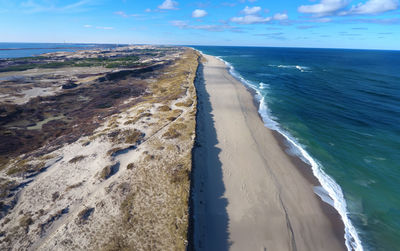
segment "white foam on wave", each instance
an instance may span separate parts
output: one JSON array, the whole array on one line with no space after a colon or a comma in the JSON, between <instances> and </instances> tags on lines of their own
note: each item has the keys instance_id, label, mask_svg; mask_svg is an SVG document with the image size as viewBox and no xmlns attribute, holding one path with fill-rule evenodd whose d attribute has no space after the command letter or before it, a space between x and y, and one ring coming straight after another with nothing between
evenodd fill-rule
<instances>
[{"instance_id":1,"label":"white foam on wave","mask_svg":"<svg viewBox=\"0 0 400 251\"><path fill-rule=\"evenodd\" d=\"M265 83L261 82L259 84L259 88L263 90L270 88L269 87L269 85Z\"/></svg>"},{"instance_id":2,"label":"white foam on wave","mask_svg":"<svg viewBox=\"0 0 400 251\"><path fill-rule=\"evenodd\" d=\"M263 120L265 126L280 133L289 143L292 152L297 154L303 161L311 166L313 174L319 181L321 185L320 187L315 187L314 192L325 202L333 206L337 210L340 215L345 227L345 244L348 250L363 251L363 248L357 232L348 216L346 200L345 201L341 187L328 175L324 171L320 163L312 158L310 154L305 149L296 139L283 129L280 126L276 120L270 113L266 103L265 98L255 86L245 79L238 73L237 73L232 65L224 60L223 60L221 56L217 56L217 58L225 63L229 68L229 73L242 82L242 83L256 91L256 98L259 102L259 112ZM289 68L293 66L281 66ZM296 65L295 68L299 69Z\"/></svg>"},{"instance_id":3,"label":"white foam on wave","mask_svg":"<svg viewBox=\"0 0 400 251\"><path fill-rule=\"evenodd\" d=\"M310 68L305 66L295 65L268 65L272 67L283 68L296 69L302 72L309 72L310 70Z\"/></svg>"}]
</instances>

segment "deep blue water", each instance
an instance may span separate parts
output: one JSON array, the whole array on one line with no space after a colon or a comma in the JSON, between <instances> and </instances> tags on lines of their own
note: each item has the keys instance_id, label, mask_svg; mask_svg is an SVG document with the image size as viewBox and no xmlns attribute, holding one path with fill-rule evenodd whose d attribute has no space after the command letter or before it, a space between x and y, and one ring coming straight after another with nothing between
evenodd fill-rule
<instances>
[{"instance_id":1,"label":"deep blue water","mask_svg":"<svg viewBox=\"0 0 400 251\"><path fill-rule=\"evenodd\" d=\"M100 48L113 48L118 45L96 44L76 44L54 43L4 43L0 42L0 58L12 58L25 57L36 56L45 53L61 51L71 51L87 49Z\"/></svg>"},{"instance_id":2,"label":"deep blue water","mask_svg":"<svg viewBox=\"0 0 400 251\"><path fill-rule=\"evenodd\" d=\"M292 150L313 166L313 171L333 200L324 198L336 207L341 214L346 226L347 247L368 250L400 250L400 51L349 50L339 49L271 48L193 46L199 50L209 55L219 56L232 66L231 72L259 93L260 111L267 126L281 132L293 143Z\"/></svg>"}]
</instances>

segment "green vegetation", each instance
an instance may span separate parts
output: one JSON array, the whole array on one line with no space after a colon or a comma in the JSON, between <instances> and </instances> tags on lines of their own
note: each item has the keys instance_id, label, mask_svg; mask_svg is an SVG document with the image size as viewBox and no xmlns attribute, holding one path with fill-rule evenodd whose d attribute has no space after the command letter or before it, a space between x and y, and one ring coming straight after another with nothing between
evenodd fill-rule
<instances>
[{"instance_id":1,"label":"green vegetation","mask_svg":"<svg viewBox=\"0 0 400 251\"><path fill-rule=\"evenodd\" d=\"M68 67L87 67L102 66L108 68L129 68L136 67L141 64L137 62L140 57L132 55L133 56L117 57L108 58L106 57L93 58L77 59L73 59L56 61L52 61L48 62L49 58L47 57L29 57L22 60L14 61L14 65L7 66L3 68L0 68L0 72L19 71L23 71L36 68L49 69Z\"/></svg>"},{"instance_id":2,"label":"green vegetation","mask_svg":"<svg viewBox=\"0 0 400 251\"><path fill-rule=\"evenodd\" d=\"M45 167L45 163L43 162L38 163L40 164L35 165L27 164L28 161L26 160L22 160L18 162L13 166L8 169L6 173L9 175L21 174L27 172L27 171L36 172L40 171L41 169Z\"/></svg>"},{"instance_id":3,"label":"green vegetation","mask_svg":"<svg viewBox=\"0 0 400 251\"><path fill-rule=\"evenodd\" d=\"M13 189L14 187L18 185L15 180L8 180L1 178L0 181L0 197L1 199L6 197L7 196L9 191ZM2 201L1 203L0 201L0 207L1 205Z\"/></svg>"}]
</instances>

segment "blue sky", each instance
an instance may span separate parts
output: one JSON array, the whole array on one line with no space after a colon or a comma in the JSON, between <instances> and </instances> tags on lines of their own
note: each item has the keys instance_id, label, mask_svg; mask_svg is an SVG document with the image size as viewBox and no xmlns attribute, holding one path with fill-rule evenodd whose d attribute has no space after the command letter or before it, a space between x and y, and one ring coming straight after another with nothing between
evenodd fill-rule
<instances>
[{"instance_id":1,"label":"blue sky","mask_svg":"<svg viewBox=\"0 0 400 251\"><path fill-rule=\"evenodd\" d=\"M235 0L208 1L186 0L96 0L0 0L0 42L63 42L132 43L206 45L270 46L299 47L382 49L400 49L400 19L399 0L305 0L287 1Z\"/></svg>"}]
</instances>

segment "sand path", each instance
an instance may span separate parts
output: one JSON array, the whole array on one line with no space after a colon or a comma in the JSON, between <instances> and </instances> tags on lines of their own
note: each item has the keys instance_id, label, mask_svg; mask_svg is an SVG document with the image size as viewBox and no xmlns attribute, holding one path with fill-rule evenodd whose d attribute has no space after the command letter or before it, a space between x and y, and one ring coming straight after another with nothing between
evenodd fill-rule
<instances>
[{"instance_id":1,"label":"sand path","mask_svg":"<svg viewBox=\"0 0 400 251\"><path fill-rule=\"evenodd\" d=\"M194 202L194 244L197 249L206 250L345 250L344 238L335 232L332 222L322 208L320 200L313 192L313 185L305 178L286 153L282 150L272 132L264 126L258 114L251 95L246 88L229 74L224 63L214 57L205 55L206 61L200 70L204 75L197 80L197 87L199 102L197 137L198 146L194 152L195 167Z\"/></svg>"}]
</instances>

